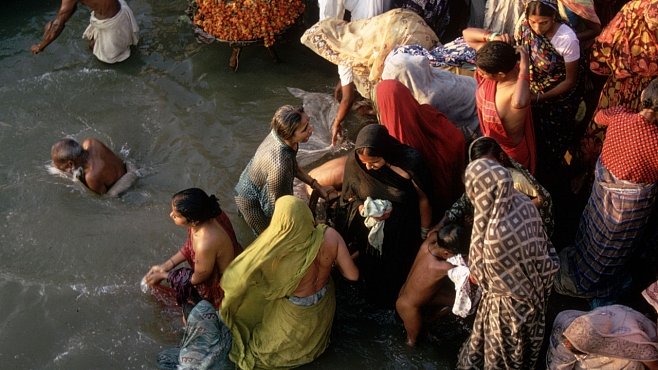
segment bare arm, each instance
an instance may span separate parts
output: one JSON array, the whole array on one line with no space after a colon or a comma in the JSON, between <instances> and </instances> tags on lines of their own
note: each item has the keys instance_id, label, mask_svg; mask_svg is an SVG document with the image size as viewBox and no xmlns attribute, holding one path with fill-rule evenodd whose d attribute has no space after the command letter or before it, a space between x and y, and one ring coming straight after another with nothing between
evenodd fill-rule
<instances>
[{"instance_id":1,"label":"bare arm","mask_svg":"<svg viewBox=\"0 0 658 370\"><path fill-rule=\"evenodd\" d=\"M75 12L77 5L77 0L62 0L62 3L54 20L47 23L45 27L44 34L41 42L32 46L31 50L33 54L37 54L43 50L53 41L59 36L64 28L65 24Z\"/></svg>"},{"instance_id":2,"label":"bare arm","mask_svg":"<svg viewBox=\"0 0 658 370\"><path fill-rule=\"evenodd\" d=\"M485 44L490 41L502 41L511 44L511 37L507 34L497 34L485 29L477 28L470 27L463 30L462 34L467 45L476 50L476 51Z\"/></svg>"},{"instance_id":3,"label":"bare arm","mask_svg":"<svg viewBox=\"0 0 658 370\"><path fill-rule=\"evenodd\" d=\"M333 192L337 194L336 190L331 186L322 186L318 181L314 179L309 175L299 166L297 162L295 162L296 170L295 172L298 179L303 182L310 186L313 190L317 190L322 198L328 199L329 194Z\"/></svg>"},{"instance_id":4,"label":"bare arm","mask_svg":"<svg viewBox=\"0 0 658 370\"><path fill-rule=\"evenodd\" d=\"M415 182L413 182L416 191L418 196L419 202L420 218L421 224L421 228L429 229L431 227L432 215L432 208L428 198L426 194L417 186Z\"/></svg>"},{"instance_id":5,"label":"bare arm","mask_svg":"<svg viewBox=\"0 0 658 370\"><path fill-rule=\"evenodd\" d=\"M359 272L353 260L343 239L340 235L336 230L332 228L328 228L325 233L325 237L329 236L336 241L337 247L336 266L342 275L348 280L353 281L357 281L359 278Z\"/></svg>"},{"instance_id":6,"label":"bare arm","mask_svg":"<svg viewBox=\"0 0 658 370\"><path fill-rule=\"evenodd\" d=\"M152 266L149 271L144 278L148 285L154 285L167 278L167 273L171 270L176 266L186 260L184 256L179 250L178 252L165 261L159 265Z\"/></svg>"},{"instance_id":7,"label":"bare arm","mask_svg":"<svg viewBox=\"0 0 658 370\"><path fill-rule=\"evenodd\" d=\"M120 179L115 182L107 192L106 196L111 197L117 197L128 189L132 186L139 176L136 168L134 164L128 162L126 163L127 171Z\"/></svg>"},{"instance_id":8,"label":"bare arm","mask_svg":"<svg viewBox=\"0 0 658 370\"><path fill-rule=\"evenodd\" d=\"M207 241L201 241L197 247L195 253L195 257L193 269L193 273L190 279L190 284L196 285L205 281L210 277L214 269L216 258L215 250L209 245Z\"/></svg>"},{"instance_id":9,"label":"bare arm","mask_svg":"<svg viewBox=\"0 0 658 370\"><path fill-rule=\"evenodd\" d=\"M538 94L539 96L537 100L539 102L553 98L558 96L568 91L573 88L576 84L578 77L579 60L576 60L565 64L566 68L566 75L565 79L553 88L547 92Z\"/></svg>"},{"instance_id":10,"label":"bare arm","mask_svg":"<svg viewBox=\"0 0 658 370\"><path fill-rule=\"evenodd\" d=\"M355 87L353 81L348 84L340 87L340 98L337 93L335 97L340 103L337 112L336 116L332 124L332 145L336 144L338 138L341 134L342 127L342 123L346 117L354 101L355 97Z\"/></svg>"},{"instance_id":11,"label":"bare arm","mask_svg":"<svg viewBox=\"0 0 658 370\"><path fill-rule=\"evenodd\" d=\"M530 104L530 99L531 95L529 87L529 61L527 52L523 46L517 46L516 49L520 56L519 67L519 73L511 101L512 108L519 110L527 108Z\"/></svg>"}]
</instances>

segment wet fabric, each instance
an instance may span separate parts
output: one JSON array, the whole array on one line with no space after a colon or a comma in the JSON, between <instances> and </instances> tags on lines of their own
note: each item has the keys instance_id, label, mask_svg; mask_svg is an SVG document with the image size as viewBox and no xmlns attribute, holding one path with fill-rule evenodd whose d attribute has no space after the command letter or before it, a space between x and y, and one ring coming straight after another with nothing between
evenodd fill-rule
<instances>
[{"instance_id":1,"label":"wet fabric","mask_svg":"<svg viewBox=\"0 0 658 370\"><path fill-rule=\"evenodd\" d=\"M135 18L132 11L123 0L119 0L121 9L114 17L106 19L97 19L94 12L92 11L89 25L84 32L83 38L90 40L94 40L93 53L99 60L109 64L123 61L130 56L130 45L137 45L139 39L138 35L139 29Z\"/></svg>"},{"instance_id":2,"label":"wet fabric","mask_svg":"<svg viewBox=\"0 0 658 370\"><path fill-rule=\"evenodd\" d=\"M432 198L432 179L423 159L418 151L400 142L388 134L386 127L374 123L362 128L357 137L355 148L368 147L383 151L386 162L402 169L410 175L410 179L404 178L387 166L374 170L369 170L359 160L355 150L349 154L345 166L343 187L339 205L341 217L337 220L337 228L349 245L356 245L360 253L356 261L361 275L366 283L366 292L370 301L379 305L392 307L395 303L400 289L405 281L422 241L420 237L420 214L418 196L413 183ZM368 230L364 225L358 209L368 196L377 199L389 200L392 204L392 212L386 220L386 229L381 255L370 246L367 241Z\"/></svg>"},{"instance_id":3,"label":"wet fabric","mask_svg":"<svg viewBox=\"0 0 658 370\"><path fill-rule=\"evenodd\" d=\"M184 335L179 348L170 349L161 352L158 358L159 368L169 370L196 369L219 369L226 368L226 361L231 345L231 335L227 327L221 322L215 309L210 302L202 300L192 309L187 319Z\"/></svg>"},{"instance_id":4,"label":"wet fabric","mask_svg":"<svg viewBox=\"0 0 658 370\"><path fill-rule=\"evenodd\" d=\"M445 115L455 126L461 130L465 138L469 139L479 136L479 120L478 120L475 100L476 82L474 78L455 74L440 68L433 67L428 56L421 53L416 53L412 50L424 51L428 50L416 45L411 46L401 46L394 49L385 60L384 68L382 74L382 80L398 80L409 89L415 99L421 104L429 104Z\"/></svg>"},{"instance_id":5,"label":"wet fabric","mask_svg":"<svg viewBox=\"0 0 658 370\"><path fill-rule=\"evenodd\" d=\"M611 370L642 370L646 368L640 361L651 361L658 360L658 336L656 332L656 325L642 314L628 307L620 305L611 305L598 308L588 312L573 310L562 311L557 316L554 322L547 355L547 369L554 370L588 369ZM583 354L575 354L565 346L563 337L567 338L574 348Z\"/></svg>"},{"instance_id":6,"label":"wet fabric","mask_svg":"<svg viewBox=\"0 0 658 370\"><path fill-rule=\"evenodd\" d=\"M235 201L240 213L247 223L258 236L268 225L273 214L275 201L281 196L293 194L293 185L296 174L296 150L286 145L273 129L260 145L242 173L235 188Z\"/></svg>"},{"instance_id":7,"label":"wet fabric","mask_svg":"<svg viewBox=\"0 0 658 370\"><path fill-rule=\"evenodd\" d=\"M530 109L528 109L524 123L524 134L522 139L516 145L508 135L496 108L496 98L497 82L493 80L483 78L478 75L475 76L478 83L478 89L476 95L477 109L480 122L480 129L483 135L493 138L501 147L507 155L534 173L537 160L535 141L535 129L533 125L533 115Z\"/></svg>"},{"instance_id":8,"label":"wet fabric","mask_svg":"<svg viewBox=\"0 0 658 370\"><path fill-rule=\"evenodd\" d=\"M395 7L398 8L409 9L420 15L430 28L435 32L438 37L442 36L450 21L449 6L449 0L395 0Z\"/></svg>"},{"instance_id":9,"label":"wet fabric","mask_svg":"<svg viewBox=\"0 0 658 370\"><path fill-rule=\"evenodd\" d=\"M277 200L275 209L270 226L229 265L222 279L225 296L222 304L221 317L231 331L233 342L229 357L240 369L267 368L290 368L309 363L323 353L328 344L335 308L335 292L331 282L327 294L316 305L305 307L296 305L288 300L294 292L314 261L323 242L326 225L315 226L310 209L303 201L293 196L283 196Z\"/></svg>"},{"instance_id":10,"label":"wet fabric","mask_svg":"<svg viewBox=\"0 0 658 370\"><path fill-rule=\"evenodd\" d=\"M638 112L641 107L640 94L658 74L658 0L632 0L625 4L621 9L596 39L591 49L590 62L590 70L597 74L608 76L598 102L597 110L622 105ZM602 143L605 138L605 127L597 125L593 120L589 122L580 145L580 151L576 156L589 168L593 168L600 153Z\"/></svg>"},{"instance_id":11,"label":"wet fabric","mask_svg":"<svg viewBox=\"0 0 658 370\"><path fill-rule=\"evenodd\" d=\"M409 89L397 80L383 80L376 86L377 102L380 123L386 127L390 135L401 142L419 151L432 175L435 201L432 205L434 214L442 214L463 192L463 185L461 178L465 165L465 140L463 134L444 114L428 104L419 104L412 95Z\"/></svg>"},{"instance_id":12,"label":"wet fabric","mask_svg":"<svg viewBox=\"0 0 658 370\"><path fill-rule=\"evenodd\" d=\"M615 299L629 278L628 263L636 249L635 239L641 236L654 206L658 184L636 184L615 178L599 161L596 168L594 185L587 205L582 215L573 247L568 247L561 251L560 256L564 267L556 283L556 290L562 294L585 298L599 297Z\"/></svg>"},{"instance_id":13,"label":"wet fabric","mask_svg":"<svg viewBox=\"0 0 658 370\"><path fill-rule=\"evenodd\" d=\"M512 177L514 183L513 185L515 189L531 198L538 196L542 196L542 201L538 209L548 236L552 236L554 228L554 220L552 210L552 198L550 194L530 173L527 169L514 160L510 160L513 168L508 168ZM472 204L466 195L464 193L451 207L445 214L447 220L454 223L465 224L472 226L474 209ZM524 179L521 181L517 180L520 178Z\"/></svg>"},{"instance_id":14,"label":"wet fabric","mask_svg":"<svg viewBox=\"0 0 658 370\"><path fill-rule=\"evenodd\" d=\"M584 68L579 68L579 76L578 81L572 89L555 98L537 103L533 103L532 110L537 149L537 161L541 174L545 176L552 174L564 161L564 155L574 139L576 114L582 98L582 80L584 73ZM566 78L566 64L563 56L559 54L549 39L544 36L536 34L529 25L527 20L523 20L517 29L515 36L517 43L526 47L529 58L530 89L533 94L544 93L555 87Z\"/></svg>"},{"instance_id":15,"label":"wet fabric","mask_svg":"<svg viewBox=\"0 0 658 370\"><path fill-rule=\"evenodd\" d=\"M215 264L212 274L208 279L192 288L197 290L201 297L213 303L216 308L220 308L223 295L223 291L220 285L220 280L222 275L219 271ZM191 271L185 279L178 276L173 279L170 271L169 283L177 293L177 301L180 306L182 302L186 301L190 294L189 289L186 285L192 285L189 281L193 270L187 269ZM230 220L225 212L221 212L215 219L228 235L232 242L234 256L236 256L242 251L242 247L238 242ZM194 268L195 254L192 243L192 230L188 228L188 237L180 251L182 255L186 258L186 262ZM182 293L178 293L179 289Z\"/></svg>"},{"instance_id":16,"label":"wet fabric","mask_svg":"<svg viewBox=\"0 0 658 370\"><path fill-rule=\"evenodd\" d=\"M466 192L475 207L474 223L468 259L471 272L483 293L470 336L462 347L458 360L458 369L487 368L534 369L544 336L545 313L548 297L552 287L553 277L559 266L558 259L542 225L542 221L536 208L526 196L514 190L509 172L495 161L488 159L478 159L470 163L466 171Z\"/></svg>"},{"instance_id":17,"label":"wet fabric","mask_svg":"<svg viewBox=\"0 0 658 370\"><path fill-rule=\"evenodd\" d=\"M363 97L370 98L374 95L373 87L380 79L386 57L391 50L398 45L417 44L427 48L431 48L438 43L438 37L419 15L410 10L402 9L393 9L383 14L367 19L350 22L337 19L326 19L318 22L305 31L301 38L303 44L328 61L337 65L344 65L352 67L354 82L358 91Z\"/></svg>"}]
</instances>

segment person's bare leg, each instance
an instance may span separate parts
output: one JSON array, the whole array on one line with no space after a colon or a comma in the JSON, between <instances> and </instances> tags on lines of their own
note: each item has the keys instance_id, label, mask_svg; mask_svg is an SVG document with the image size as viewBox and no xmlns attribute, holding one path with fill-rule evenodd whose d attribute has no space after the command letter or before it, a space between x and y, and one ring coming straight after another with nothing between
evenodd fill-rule
<instances>
[{"instance_id":1,"label":"person's bare leg","mask_svg":"<svg viewBox=\"0 0 658 370\"><path fill-rule=\"evenodd\" d=\"M396 302L396 309L403 321L407 334L407 340L406 344L411 347L415 346L418 336L422 326L422 319L419 308L413 305L401 296Z\"/></svg>"}]
</instances>

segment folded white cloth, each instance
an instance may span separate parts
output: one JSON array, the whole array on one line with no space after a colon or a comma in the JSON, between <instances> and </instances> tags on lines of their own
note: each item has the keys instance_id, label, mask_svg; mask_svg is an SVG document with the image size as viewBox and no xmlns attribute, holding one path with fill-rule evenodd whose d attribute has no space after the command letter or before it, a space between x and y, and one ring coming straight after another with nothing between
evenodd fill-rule
<instances>
[{"instance_id":1,"label":"folded white cloth","mask_svg":"<svg viewBox=\"0 0 658 370\"><path fill-rule=\"evenodd\" d=\"M458 254L445 260L456 266L448 271L448 276L455 285L456 294L452 312L461 317L465 317L474 312L481 295L479 288L472 288L468 278L470 274L470 271L461 254Z\"/></svg>"},{"instance_id":2,"label":"folded white cloth","mask_svg":"<svg viewBox=\"0 0 658 370\"><path fill-rule=\"evenodd\" d=\"M360 216L365 217L364 223L370 230L368 236L368 240L371 246L377 250L381 255L384 236L384 228L385 220L379 221L373 217L380 217L392 210L392 206L391 202L387 200L377 199L374 200L368 196L363 205L363 209Z\"/></svg>"},{"instance_id":3,"label":"folded white cloth","mask_svg":"<svg viewBox=\"0 0 658 370\"><path fill-rule=\"evenodd\" d=\"M106 63L113 63L120 62L126 59L130 56L130 46L138 43L138 36L139 28L132 11L125 2L124 0L119 0L121 5L121 9L114 17L107 19L97 19L92 11L89 27L83 33L83 39L94 40L93 53L98 59Z\"/></svg>"}]
</instances>

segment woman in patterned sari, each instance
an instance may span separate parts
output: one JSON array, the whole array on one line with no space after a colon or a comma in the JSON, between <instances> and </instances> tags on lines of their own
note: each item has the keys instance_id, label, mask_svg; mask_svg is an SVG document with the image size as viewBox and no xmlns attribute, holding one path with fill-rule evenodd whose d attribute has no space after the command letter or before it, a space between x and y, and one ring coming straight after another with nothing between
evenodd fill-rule
<instances>
[{"instance_id":1,"label":"woman in patterned sari","mask_svg":"<svg viewBox=\"0 0 658 370\"><path fill-rule=\"evenodd\" d=\"M471 334L461 349L457 368L462 369L534 369L544 337L545 311L554 276L560 265L553 247L545 233L539 213L530 200L524 195L513 189L512 178L509 171L492 159L483 158L470 163L465 174L466 193L474 206L474 224L469 252L470 280L476 282L482 292Z\"/></svg>"},{"instance_id":2,"label":"woman in patterned sari","mask_svg":"<svg viewBox=\"0 0 658 370\"><path fill-rule=\"evenodd\" d=\"M598 102L597 110L623 105L632 110L638 111L641 107L640 96L639 92L646 88L652 79L658 76L658 0L632 0L625 5L596 39L591 52L590 69L596 74L608 76ZM577 158L589 177L589 183L593 178L594 166L599 156L605 136L605 127L598 125L592 120L588 125L586 132L580 143L580 151L576 153ZM588 189L585 181L583 188Z\"/></svg>"},{"instance_id":3,"label":"woman in patterned sari","mask_svg":"<svg viewBox=\"0 0 658 370\"><path fill-rule=\"evenodd\" d=\"M535 126L537 149L537 177L543 182L548 183L549 177L561 169L566 151L573 138L576 114L582 98L581 80L583 75L580 63L580 51L579 42L575 33L570 27L558 21L557 3L553 0L530 1L526 7L525 18L519 22L515 36L517 43L527 48L530 64L530 88L533 95L533 119Z\"/></svg>"}]
</instances>

